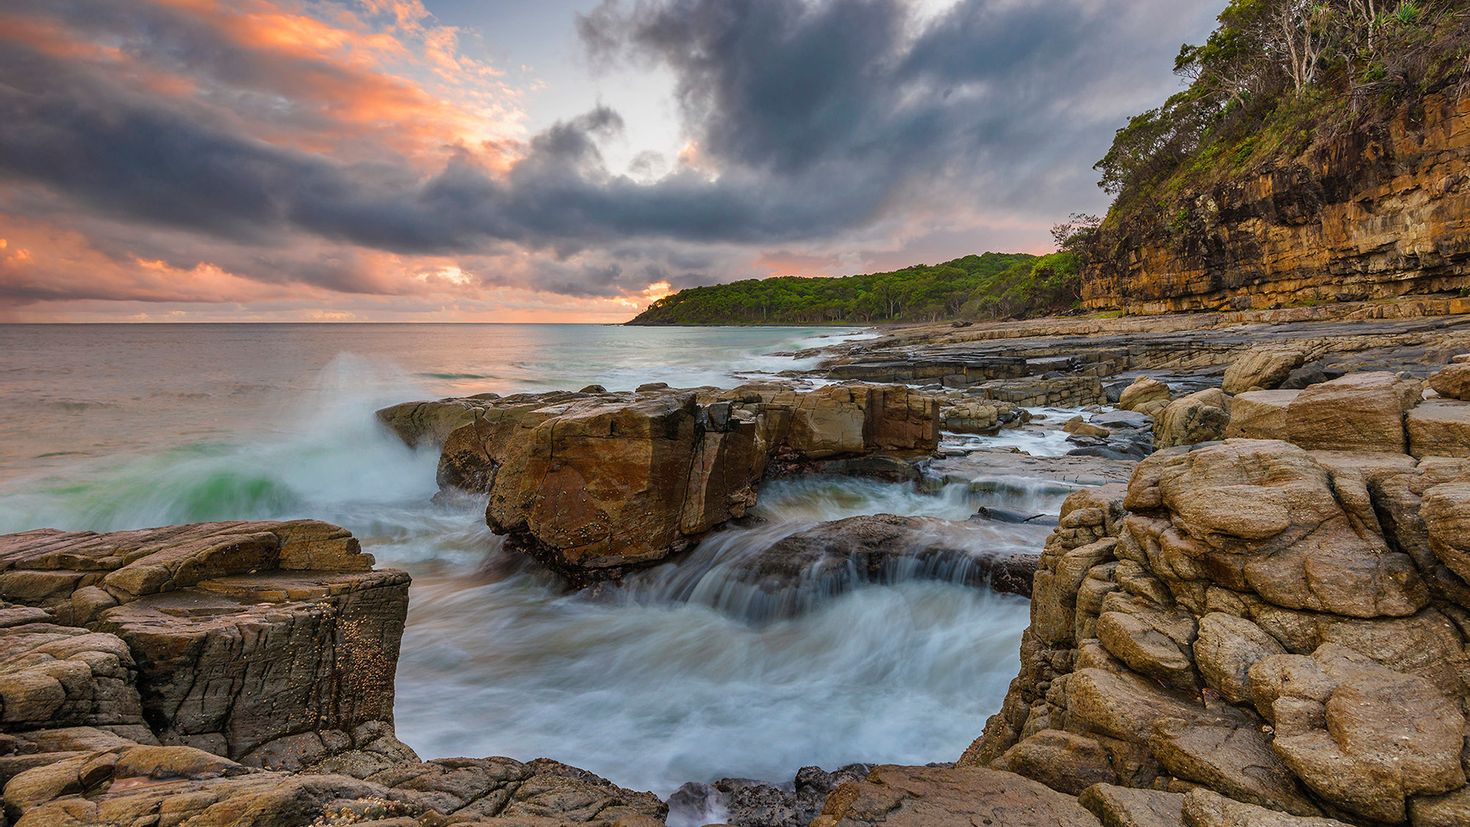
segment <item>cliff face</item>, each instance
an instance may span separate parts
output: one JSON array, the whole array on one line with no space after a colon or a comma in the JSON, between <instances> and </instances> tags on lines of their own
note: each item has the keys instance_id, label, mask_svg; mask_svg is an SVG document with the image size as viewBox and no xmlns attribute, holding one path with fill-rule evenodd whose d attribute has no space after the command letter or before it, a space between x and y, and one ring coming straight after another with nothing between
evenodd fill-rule
<instances>
[{"instance_id":1,"label":"cliff face","mask_svg":"<svg viewBox=\"0 0 1470 827\"><path fill-rule=\"evenodd\" d=\"M1244 179L1215 185L1188 199L1189 207L1170 219L1138 215L1115 216L1104 228L1092 265L1083 274L1083 305L1092 310L1121 309L1131 313L1263 308L1321 301L1351 301L1454 291L1470 286L1470 99L1434 95L1390 121Z\"/></svg>"}]
</instances>

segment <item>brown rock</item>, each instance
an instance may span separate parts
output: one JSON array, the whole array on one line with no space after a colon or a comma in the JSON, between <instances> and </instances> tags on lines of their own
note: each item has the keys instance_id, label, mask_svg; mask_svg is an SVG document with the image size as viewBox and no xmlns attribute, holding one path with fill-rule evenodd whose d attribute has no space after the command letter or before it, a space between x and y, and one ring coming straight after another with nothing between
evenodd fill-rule
<instances>
[{"instance_id":1,"label":"brown rock","mask_svg":"<svg viewBox=\"0 0 1470 827\"><path fill-rule=\"evenodd\" d=\"M1304 363L1308 355L1307 349L1299 346L1273 344L1251 348L1237 357L1228 365L1223 378L1222 390L1230 394L1273 389L1279 387L1289 374Z\"/></svg>"},{"instance_id":2,"label":"brown rock","mask_svg":"<svg viewBox=\"0 0 1470 827\"><path fill-rule=\"evenodd\" d=\"M1177 399L1169 403L1157 417L1154 429L1156 445L1161 448L1219 440L1224 437L1230 418L1230 399L1218 389L1206 389Z\"/></svg>"},{"instance_id":3,"label":"brown rock","mask_svg":"<svg viewBox=\"0 0 1470 827\"><path fill-rule=\"evenodd\" d=\"M1266 390L1240 393L1231 399L1229 421L1225 434L1226 438L1287 440L1289 436L1287 412L1290 405L1300 394L1300 390Z\"/></svg>"},{"instance_id":4,"label":"brown rock","mask_svg":"<svg viewBox=\"0 0 1470 827\"><path fill-rule=\"evenodd\" d=\"M1136 789L1106 784L1098 784L1086 789L1079 797L1079 802L1100 819L1105 827L1182 827L1184 794L1147 789Z\"/></svg>"},{"instance_id":5,"label":"brown rock","mask_svg":"<svg viewBox=\"0 0 1470 827\"><path fill-rule=\"evenodd\" d=\"M1406 452L1407 448L1404 419L1407 413L1421 398L1422 386L1418 380L1405 379L1389 372L1352 373L1339 379L1310 386L1300 392L1288 406L1289 434L1292 442L1304 448L1326 450Z\"/></svg>"},{"instance_id":6,"label":"brown rock","mask_svg":"<svg viewBox=\"0 0 1470 827\"><path fill-rule=\"evenodd\" d=\"M1419 405L1408 413L1407 422L1411 453L1416 457L1436 456L1451 457L1470 457L1470 402L1450 401L1428 401Z\"/></svg>"},{"instance_id":7,"label":"brown rock","mask_svg":"<svg viewBox=\"0 0 1470 827\"><path fill-rule=\"evenodd\" d=\"M1310 656L1281 655L1261 660L1249 670L1257 707L1269 704L1277 733L1272 748L1308 787L1340 808L1375 821L1398 822L1406 819L1406 799L1421 794L1438 795L1458 789L1466 783L1460 760L1466 723L1458 704L1425 679L1397 673L1347 649L1329 643Z\"/></svg>"},{"instance_id":8,"label":"brown rock","mask_svg":"<svg viewBox=\"0 0 1470 827\"><path fill-rule=\"evenodd\" d=\"M1099 822L1072 797L1015 774L976 767L951 768L882 766L874 769L866 781L845 783L833 792L811 827L858 827L881 824L897 827L940 827L944 825L992 824L1010 827L1099 827Z\"/></svg>"},{"instance_id":9,"label":"brown rock","mask_svg":"<svg viewBox=\"0 0 1470 827\"><path fill-rule=\"evenodd\" d=\"M1454 363L1440 370L1429 377L1428 384L1436 393L1443 397L1460 400L1470 400L1470 363Z\"/></svg>"},{"instance_id":10,"label":"brown rock","mask_svg":"<svg viewBox=\"0 0 1470 827\"><path fill-rule=\"evenodd\" d=\"M1185 796L1182 808L1183 824L1187 827L1350 827L1345 823L1331 818L1294 816L1271 809L1233 800L1217 794L1207 789L1194 789Z\"/></svg>"},{"instance_id":11,"label":"brown rock","mask_svg":"<svg viewBox=\"0 0 1470 827\"><path fill-rule=\"evenodd\" d=\"M1233 704L1249 701L1248 669L1256 662L1272 655L1286 653L1279 642L1255 624L1242 618L1214 611L1200 618L1197 638L1192 649L1200 672L1209 686L1217 690Z\"/></svg>"},{"instance_id":12,"label":"brown rock","mask_svg":"<svg viewBox=\"0 0 1470 827\"><path fill-rule=\"evenodd\" d=\"M1163 383L1142 375L1132 384L1123 390L1119 399L1118 407L1124 410L1135 411L1151 416L1157 416L1170 402L1172 395L1167 385Z\"/></svg>"},{"instance_id":13,"label":"brown rock","mask_svg":"<svg viewBox=\"0 0 1470 827\"><path fill-rule=\"evenodd\" d=\"M1045 784L1055 790L1074 795L1095 784L1112 784L1118 781L1109 754L1096 740L1065 731L1046 729L1031 735L1010 748L990 765L993 769L1010 771Z\"/></svg>"}]
</instances>

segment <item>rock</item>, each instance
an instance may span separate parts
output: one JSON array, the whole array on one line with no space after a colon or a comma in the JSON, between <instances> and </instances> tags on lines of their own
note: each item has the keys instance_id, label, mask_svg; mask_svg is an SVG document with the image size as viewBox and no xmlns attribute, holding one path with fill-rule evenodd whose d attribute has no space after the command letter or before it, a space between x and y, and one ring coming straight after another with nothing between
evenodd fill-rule
<instances>
[{"instance_id":1,"label":"rock","mask_svg":"<svg viewBox=\"0 0 1470 827\"><path fill-rule=\"evenodd\" d=\"M1450 401L1427 401L1412 409L1407 416L1407 427L1409 438L1409 452L1416 457L1435 456L1458 457L1470 457L1470 402Z\"/></svg>"},{"instance_id":2,"label":"rock","mask_svg":"<svg viewBox=\"0 0 1470 827\"><path fill-rule=\"evenodd\" d=\"M1001 426L1000 411L996 405L970 401L941 408L942 427L945 431L969 434L988 434L997 432Z\"/></svg>"},{"instance_id":3,"label":"rock","mask_svg":"<svg viewBox=\"0 0 1470 827\"><path fill-rule=\"evenodd\" d=\"M407 603L408 576L401 571L372 571L372 558L345 529L312 521L201 524L111 533L36 531L0 537L0 582L22 582L26 576L75 574L69 596L47 590L21 590L27 602L50 607L59 619L86 625L93 633L56 627L38 637L35 624L2 629L7 641L48 641L22 662L48 661L20 676L29 702L12 707L6 690L6 720L50 709L30 726L121 726L145 722L164 743L193 746L252 765L297 768L339 752L370 747L393 758L413 755L391 736L394 674ZM64 678L65 694L46 688L45 675Z\"/></svg>"},{"instance_id":4,"label":"rock","mask_svg":"<svg viewBox=\"0 0 1470 827\"><path fill-rule=\"evenodd\" d=\"M451 432L444 440L439 469L440 487L488 493L487 524L496 532L510 536L509 548L529 554L564 575L573 586L619 577L628 569L650 565L684 549L718 525L743 516L756 499L756 485L773 465L776 474L808 469L819 463L929 454L939 443L938 399L909 389L866 385L833 385L802 393L782 384L757 384L726 391L683 391L646 385L634 394L555 393L511 396L479 403L473 421Z\"/></svg>"},{"instance_id":5,"label":"rock","mask_svg":"<svg viewBox=\"0 0 1470 827\"><path fill-rule=\"evenodd\" d=\"M1231 399L1229 419L1225 434L1225 438L1269 439L1286 440L1289 436L1287 412L1290 405L1301 392L1294 390L1267 390L1239 393Z\"/></svg>"},{"instance_id":6,"label":"rock","mask_svg":"<svg viewBox=\"0 0 1470 827\"><path fill-rule=\"evenodd\" d=\"M863 781L871 769L867 765L853 764L830 773L815 767L805 767L798 771L794 783L778 786L745 779L721 779L709 784L692 783L684 785L670 797L670 820L685 823L705 823L716 816L732 827L806 827L818 813L831 791L842 783Z\"/></svg>"},{"instance_id":7,"label":"rock","mask_svg":"<svg viewBox=\"0 0 1470 827\"><path fill-rule=\"evenodd\" d=\"M1293 816L1271 809L1233 800L1203 788L1190 791L1184 798L1181 813L1185 827L1350 827L1343 822L1330 818Z\"/></svg>"},{"instance_id":8,"label":"rock","mask_svg":"<svg viewBox=\"0 0 1470 827\"><path fill-rule=\"evenodd\" d=\"M1010 748L989 765L994 769L1011 771L1043 783L1055 790L1074 795L1095 784L1115 784L1118 779L1109 755L1097 741L1069 732L1047 729L1031 735Z\"/></svg>"},{"instance_id":9,"label":"rock","mask_svg":"<svg viewBox=\"0 0 1470 827\"><path fill-rule=\"evenodd\" d=\"M666 808L654 795L622 789L590 773L544 759L523 764L507 758L420 761L392 732L393 681L406 606L407 574L376 570L349 532L320 522L295 521L203 524L103 534L41 530L0 537L0 575L13 584L38 584L15 595L37 605L0 604L0 781L5 781L5 813L23 826L172 824L292 827L305 824L410 823L588 824L645 827L663 823Z\"/></svg>"},{"instance_id":10,"label":"rock","mask_svg":"<svg viewBox=\"0 0 1470 827\"><path fill-rule=\"evenodd\" d=\"M599 384L590 384L580 389L579 393L586 394L600 394L607 393L607 389L603 386Z\"/></svg>"},{"instance_id":11,"label":"rock","mask_svg":"<svg viewBox=\"0 0 1470 827\"><path fill-rule=\"evenodd\" d=\"M766 548L726 565L721 596L734 602L726 608L756 622L794 616L831 597L866 583L891 583L907 579L934 579L1028 597L1037 559L1028 555L985 552L986 534L975 526L935 519L882 514L847 518L818 525L783 538Z\"/></svg>"},{"instance_id":12,"label":"rock","mask_svg":"<svg viewBox=\"0 0 1470 827\"><path fill-rule=\"evenodd\" d=\"M1303 347L1289 345L1267 345L1250 348L1231 362L1225 370L1222 389L1225 393L1238 394L1244 392L1278 388L1292 371L1302 365L1308 354Z\"/></svg>"},{"instance_id":13,"label":"rock","mask_svg":"<svg viewBox=\"0 0 1470 827\"><path fill-rule=\"evenodd\" d=\"M1145 789L1135 789L1107 784L1098 784L1084 790L1079 797L1079 802L1101 820L1104 827L1178 827L1182 826L1184 794Z\"/></svg>"},{"instance_id":14,"label":"rock","mask_svg":"<svg viewBox=\"0 0 1470 827\"><path fill-rule=\"evenodd\" d=\"M1141 413L1152 417L1161 412L1168 404L1172 397L1168 386L1163 383L1142 375L1131 385L1122 391L1118 401L1118 407L1123 410Z\"/></svg>"},{"instance_id":15,"label":"rock","mask_svg":"<svg viewBox=\"0 0 1470 827\"><path fill-rule=\"evenodd\" d=\"M411 402L387 407L376 412L377 419L411 447L441 446L451 432L473 421L478 412L484 408L483 400L461 399L447 399L434 402Z\"/></svg>"},{"instance_id":16,"label":"rock","mask_svg":"<svg viewBox=\"0 0 1470 827\"><path fill-rule=\"evenodd\" d=\"M1076 435L1104 438L1110 436L1112 432L1108 428L1086 422L1081 416L1075 416L1063 424L1062 428L1065 432Z\"/></svg>"},{"instance_id":17,"label":"rock","mask_svg":"<svg viewBox=\"0 0 1470 827\"><path fill-rule=\"evenodd\" d=\"M1114 410L1094 415L1091 419L1092 424L1106 428L1111 431L1150 428L1152 424L1150 417L1134 411Z\"/></svg>"},{"instance_id":18,"label":"rock","mask_svg":"<svg viewBox=\"0 0 1470 827\"><path fill-rule=\"evenodd\" d=\"M1453 792L1438 796L1418 796L1412 799L1409 804L1410 822L1417 827L1459 827L1470 823L1470 787L1463 787Z\"/></svg>"},{"instance_id":19,"label":"rock","mask_svg":"<svg viewBox=\"0 0 1470 827\"><path fill-rule=\"evenodd\" d=\"M1303 792L1291 770L1273 753L1271 744L1260 729L1261 720L1248 713L1224 708L1217 717L1196 717L1192 719L1164 718L1155 723L1149 745L1154 756L1171 775L1246 802L1303 816L1320 814L1319 810Z\"/></svg>"},{"instance_id":20,"label":"rock","mask_svg":"<svg viewBox=\"0 0 1470 827\"><path fill-rule=\"evenodd\" d=\"M1286 653L1279 642L1249 620L1220 612L1212 612L1199 619L1198 637L1193 646L1193 654L1206 683L1217 690L1230 702L1238 704L1249 701L1248 669L1256 662L1272 655Z\"/></svg>"},{"instance_id":21,"label":"rock","mask_svg":"<svg viewBox=\"0 0 1470 827\"><path fill-rule=\"evenodd\" d=\"M1422 385L1416 380L1405 379L1387 371L1353 374L1303 389L1288 405L1288 430L1290 441L1303 448L1323 450L1406 452L1404 416L1421 397Z\"/></svg>"},{"instance_id":22,"label":"rock","mask_svg":"<svg viewBox=\"0 0 1470 827\"><path fill-rule=\"evenodd\" d=\"M882 766L875 768L865 781L845 783L830 795L811 827L858 827L882 824L897 827L961 824L992 824L1010 827L1100 827L1096 818L1078 804L1075 798L1015 774L976 767L951 768Z\"/></svg>"},{"instance_id":23,"label":"rock","mask_svg":"<svg viewBox=\"0 0 1470 827\"><path fill-rule=\"evenodd\" d=\"M1168 582L1203 578L1207 569L1227 588L1254 592L1266 601L1285 608L1331 612L1352 617L1400 617L1414 614L1428 602L1428 593L1409 556L1390 550L1381 535L1359 534L1334 492L1326 472L1306 451L1284 442L1232 440L1188 452L1162 452L1141 464L1130 486L1126 505L1142 512L1164 508L1174 524L1136 520L1128 524L1136 530L1135 543L1158 549Z\"/></svg>"},{"instance_id":24,"label":"rock","mask_svg":"<svg viewBox=\"0 0 1470 827\"><path fill-rule=\"evenodd\" d=\"M1428 489L1424 494L1420 511L1428 536L1429 546L1437 557L1453 572L1466 580L1470 580L1470 483L1446 483Z\"/></svg>"},{"instance_id":25,"label":"rock","mask_svg":"<svg viewBox=\"0 0 1470 827\"><path fill-rule=\"evenodd\" d=\"M1224 437L1230 418L1230 400L1219 389L1207 389L1173 400L1157 415L1154 428L1155 444L1162 448L1218 440Z\"/></svg>"},{"instance_id":26,"label":"rock","mask_svg":"<svg viewBox=\"0 0 1470 827\"><path fill-rule=\"evenodd\" d=\"M1273 718L1276 732L1272 747L1299 778L1317 794L1366 819L1389 822L1405 820L1407 799L1418 794L1438 795L1458 789L1467 782L1460 761L1466 723L1458 703L1423 678L1400 674L1343 647L1330 644L1320 647L1312 656L1280 655L1261 660L1250 669L1251 691L1257 706Z\"/></svg>"},{"instance_id":27,"label":"rock","mask_svg":"<svg viewBox=\"0 0 1470 827\"><path fill-rule=\"evenodd\" d=\"M1454 363L1440 370L1429 377L1428 383L1429 387L1442 397L1459 400L1470 400L1470 363Z\"/></svg>"}]
</instances>

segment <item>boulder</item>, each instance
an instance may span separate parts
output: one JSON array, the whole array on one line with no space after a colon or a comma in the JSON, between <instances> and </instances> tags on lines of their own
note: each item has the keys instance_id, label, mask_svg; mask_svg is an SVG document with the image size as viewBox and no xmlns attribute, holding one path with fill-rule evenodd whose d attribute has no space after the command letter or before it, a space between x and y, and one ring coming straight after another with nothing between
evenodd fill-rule
<instances>
[{"instance_id":1,"label":"boulder","mask_svg":"<svg viewBox=\"0 0 1470 827\"><path fill-rule=\"evenodd\" d=\"M853 517L825 523L788 535L768 547L740 557L721 567L720 599L732 602L725 607L757 622L795 616L834 596L862 585L917 579L939 580L1029 597L1037 558L1031 555L999 553L985 550L990 534L979 526L930 518L878 514Z\"/></svg>"},{"instance_id":2,"label":"boulder","mask_svg":"<svg viewBox=\"0 0 1470 827\"><path fill-rule=\"evenodd\" d=\"M1224 372L1222 391L1231 394L1278 388L1295 369L1301 366L1308 358L1308 351L1301 346L1273 344L1250 348L1231 362Z\"/></svg>"},{"instance_id":3,"label":"boulder","mask_svg":"<svg viewBox=\"0 0 1470 827\"><path fill-rule=\"evenodd\" d=\"M1288 433L1291 442L1308 449L1402 453L1407 451L1404 417L1422 396L1422 383L1385 371L1353 374L1303 389L1288 405Z\"/></svg>"},{"instance_id":4,"label":"boulder","mask_svg":"<svg viewBox=\"0 0 1470 827\"><path fill-rule=\"evenodd\" d=\"M1137 789L1105 784L1098 784L1084 790L1078 801L1101 820L1104 827L1178 827L1182 826L1184 794L1148 789Z\"/></svg>"},{"instance_id":5,"label":"boulder","mask_svg":"<svg viewBox=\"0 0 1470 827\"><path fill-rule=\"evenodd\" d=\"M1241 802L1220 795L1208 789L1198 788L1185 795L1181 809L1183 827L1351 827L1344 822L1329 818L1294 816L1272 809Z\"/></svg>"},{"instance_id":6,"label":"boulder","mask_svg":"<svg viewBox=\"0 0 1470 827\"><path fill-rule=\"evenodd\" d=\"M316 521L210 523L104 534L42 530L0 537L0 582L24 582L28 576L74 575L71 594L21 589L18 597L84 629L19 625L5 630L10 641L38 643L39 651L16 662L40 667L42 674L61 678L67 692L57 697L37 675L21 678L29 701L4 711L17 719L50 708L32 726L122 726L146 721L151 732L125 731L130 737L196 747L252 765L297 768L347 750L369 750L390 758L413 755L392 737L393 683L407 602L408 577L404 572L372 569L373 560L346 530Z\"/></svg>"},{"instance_id":7,"label":"boulder","mask_svg":"<svg viewBox=\"0 0 1470 827\"><path fill-rule=\"evenodd\" d=\"M1261 660L1250 668L1251 691L1256 707L1273 720L1276 735L1271 747L1299 778L1318 795L1364 819L1397 823L1407 818L1407 799L1417 795L1437 795L1454 791L1467 783L1460 759L1466 725L1458 702L1421 677L1398 673L1344 647L1327 644L1311 655L1279 655Z\"/></svg>"},{"instance_id":8,"label":"boulder","mask_svg":"<svg viewBox=\"0 0 1470 827\"><path fill-rule=\"evenodd\" d=\"M1470 458L1470 401L1425 401L1410 411L1407 416L1407 427L1409 438L1409 452L1416 457L1437 456Z\"/></svg>"},{"instance_id":9,"label":"boulder","mask_svg":"<svg viewBox=\"0 0 1470 827\"><path fill-rule=\"evenodd\" d=\"M445 436L438 473L440 487L488 494L486 521L493 531L510 536L508 547L539 559L576 586L618 577L628 569L650 565L689 547L712 528L744 515L756 499L756 486L775 461L778 472L810 469L820 463L928 454L939 444L939 400L906 388L835 384L806 392L775 384L747 385L727 391L679 391L654 382L631 394L554 393L476 400L473 419Z\"/></svg>"},{"instance_id":10,"label":"boulder","mask_svg":"<svg viewBox=\"0 0 1470 827\"><path fill-rule=\"evenodd\" d=\"M1075 416L1063 424L1062 430L1070 434L1089 437L1105 438L1110 436L1112 432L1109 428L1089 423L1080 416Z\"/></svg>"},{"instance_id":11,"label":"boulder","mask_svg":"<svg viewBox=\"0 0 1470 827\"><path fill-rule=\"evenodd\" d=\"M1430 376L1428 380L1429 387L1442 397L1459 400L1470 400L1470 363L1454 363L1443 368Z\"/></svg>"},{"instance_id":12,"label":"boulder","mask_svg":"<svg viewBox=\"0 0 1470 827\"><path fill-rule=\"evenodd\" d=\"M1145 376L1141 376L1121 392L1117 406L1123 410L1141 413L1152 417L1158 415L1170 402L1172 395L1167 385L1163 383Z\"/></svg>"},{"instance_id":13,"label":"boulder","mask_svg":"<svg viewBox=\"0 0 1470 827\"><path fill-rule=\"evenodd\" d=\"M1100 827L1099 821L1072 797L1016 774L977 767L912 767L882 766L875 768L865 781L842 784L830 795L811 827L862 827L866 825L890 825L894 827L926 827L955 824L992 824L1010 827Z\"/></svg>"},{"instance_id":14,"label":"boulder","mask_svg":"<svg viewBox=\"0 0 1470 827\"><path fill-rule=\"evenodd\" d=\"M1154 427L1155 443L1160 448L1194 444L1223 439L1230 419L1230 399L1218 389L1205 389L1171 401L1157 416Z\"/></svg>"},{"instance_id":15,"label":"boulder","mask_svg":"<svg viewBox=\"0 0 1470 827\"><path fill-rule=\"evenodd\" d=\"M1289 437L1287 411L1290 405L1301 392L1296 390L1267 390L1239 393L1231 399L1228 425L1225 434L1225 438L1271 439L1285 440Z\"/></svg>"},{"instance_id":16,"label":"boulder","mask_svg":"<svg viewBox=\"0 0 1470 827\"><path fill-rule=\"evenodd\" d=\"M1011 771L1043 783L1055 790L1075 795L1095 784L1110 784L1119 781L1110 756L1096 740L1065 731L1046 729L1033 734L1013 746L989 765L994 769Z\"/></svg>"}]
</instances>

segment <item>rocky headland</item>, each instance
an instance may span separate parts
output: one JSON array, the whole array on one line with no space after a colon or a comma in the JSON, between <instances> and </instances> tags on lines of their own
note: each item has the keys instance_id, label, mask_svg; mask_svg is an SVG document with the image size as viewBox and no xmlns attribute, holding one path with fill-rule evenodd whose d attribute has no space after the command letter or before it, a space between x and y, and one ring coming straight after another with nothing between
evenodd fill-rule
<instances>
[{"instance_id":1,"label":"rocky headland","mask_svg":"<svg viewBox=\"0 0 1470 827\"><path fill-rule=\"evenodd\" d=\"M486 523L512 554L555 572L571 588L593 588L694 565L702 543L750 520L764 481L804 475L874 477L935 494L957 488L1001 498L964 521L877 513L820 524L721 564L722 594L754 624L791 616L844 591L924 577L1031 597L1019 675L975 744L951 765L806 768L793 781L725 779L689 783L666 802L548 759L444 758L422 761L393 732L394 676L410 591L407 573L378 569L346 530L319 522L217 523L102 534L41 530L0 537L0 775L8 824L226 825L653 824L711 816L736 825L1225 825L1470 824L1467 640L1470 634L1470 360L1470 319L1419 315L1388 304L1318 310L1153 321L1064 319L1010 326L912 329L831 350L819 370L731 389L646 387L410 402L380 411L380 420L407 443L438 452L441 493L484 498ZM1034 555L986 548L990 525L1035 538Z\"/></svg>"}]
</instances>

